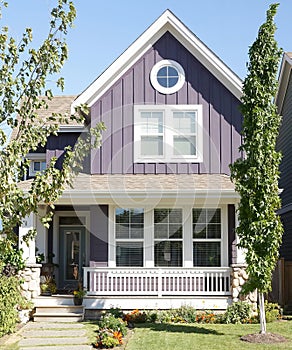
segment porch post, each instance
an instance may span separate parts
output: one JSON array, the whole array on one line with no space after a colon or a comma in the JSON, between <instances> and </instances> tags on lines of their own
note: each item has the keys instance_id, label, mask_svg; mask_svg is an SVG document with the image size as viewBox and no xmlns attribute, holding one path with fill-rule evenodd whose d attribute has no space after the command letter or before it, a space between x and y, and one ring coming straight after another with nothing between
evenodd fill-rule
<instances>
[{"instance_id":1,"label":"porch post","mask_svg":"<svg viewBox=\"0 0 292 350\"><path fill-rule=\"evenodd\" d=\"M34 220L35 216L32 212L30 215L24 218L22 222L22 226L19 229L19 248L23 250L23 259L25 260L26 264L34 264L36 263L35 252L35 240L34 238L29 240L27 244L23 238L28 232L31 228L32 230L35 225L34 224Z\"/></svg>"},{"instance_id":2,"label":"porch post","mask_svg":"<svg viewBox=\"0 0 292 350\"><path fill-rule=\"evenodd\" d=\"M37 217L36 220L36 227L37 231L36 242L36 248L38 248L38 254L44 254L44 262L47 262L48 254L48 234L47 230L41 222L39 217ZM39 216L42 217L46 215L47 211L47 206L41 204L38 208ZM52 221L50 224L52 225Z\"/></svg>"}]
</instances>

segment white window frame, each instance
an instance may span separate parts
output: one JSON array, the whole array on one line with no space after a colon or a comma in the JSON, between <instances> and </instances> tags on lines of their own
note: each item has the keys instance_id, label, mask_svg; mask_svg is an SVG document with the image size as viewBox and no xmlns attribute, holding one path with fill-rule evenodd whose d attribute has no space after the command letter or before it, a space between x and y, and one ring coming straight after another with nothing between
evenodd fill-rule
<instances>
[{"instance_id":1,"label":"white window frame","mask_svg":"<svg viewBox=\"0 0 292 350\"><path fill-rule=\"evenodd\" d=\"M191 208L194 209L206 209L213 210L220 209L220 222L221 234L220 238L193 238L193 215L191 211L192 234L192 252L193 250L193 244L196 243L216 242L220 243L220 262L219 266L214 266L214 268L228 265L226 250L227 248L228 250L228 244L226 240L226 232L227 224L225 220L227 216L227 212L225 207L217 206L219 207L205 206L199 206ZM206 266L194 266L193 264L193 267L203 268ZM194 256L193 259L194 261Z\"/></svg>"},{"instance_id":2,"label":"white window frame","mask_svg":"<svg viewBox=\"0 0 292 350\"><path fill-rule=\"evenodd\" d=\"M177 62L173 60L166 59L158 62L154 65L151 71L150 75L150 79L151 83L154 88L154 89L163 94L171 94L176 92L181 89L185 81L185 73L183 67ZM165 87L160 84L157 78L158 78L157 75L160 69L167 66L173 68L177 71L178 75L178 80L175 85L174 85L170 87Z\"/></svg>"},{"instance_id":3,"label":"white window frame","mask_svg":"<svg viewBox=\"0 0 292 350\"><path fill-rule=\"evenodd\" d=\"M29 176L32 177L36 176L36 174L37 172L41 172L43 170L38 171L35 171L34 168L34 164L35 162L46 163L46 154L44 153L29 153L26 158L30 160L29 169Z\"/></svg>"},{"instance_id":4,"label":"white window frame","mask_svg":"<svg viewBox=\"0 0 292 350\"><path fill-rule=\"evenodd\" d=\"M117 242L126 243L132 242L136 243L142 243L143 250L143 254L142 267L146 266L145 265L145 208L143 207L135 207L127 206L129 207L123 206L125 207L115 207L114 210L114 252L115 266L117 266L116 252ZM116 223L117 225L116 218L116 209L122 209L129 210L142 209L143 211L144 222L143 223L143 238L130 238L132 237L126 238L117 238L116 231ZM123 268L123 265L119 267Z\"/></svg>"},{"instance_id":5,"label":"white window frame","mask_svg":"<svg viewBox=\"0 0 292 350\"><path fill-rule=\"evenodd\" d=\"M201 163L203 160L203 128L202 105L134 105L134 162L139 163L157 163L161 162L176 163L182 162L193 163ZM195 132L196 140L196 155L175 155L173 142L174 136L192 136L180 133L174 128L173 117L173 112L184 112L188 112L192 111L196 112L196 134ZM143 125L146 126L141 116L142 112L163 112L163 133L158 133L152 136L162 136L163 138L163 155L147 156L141 154L141 140L143 136L151 136L143 134Z\"/></svg>"}]
</instances>

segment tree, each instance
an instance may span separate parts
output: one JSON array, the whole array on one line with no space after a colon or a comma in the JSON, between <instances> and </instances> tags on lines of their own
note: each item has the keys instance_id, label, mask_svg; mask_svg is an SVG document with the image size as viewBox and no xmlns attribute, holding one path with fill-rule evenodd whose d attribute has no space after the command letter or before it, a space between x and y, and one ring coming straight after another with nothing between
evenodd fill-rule
<instances>
[{"instance_id":1,"label":"tree","mask_svg":"<svg viewBox=\"0 0 292 350\"><path fill-rule=\"evenodd\" d=\"M277 88L277 82L276 78L281 52L274 37L276 27L274 23L274 18L279 4L271 4L267 12L266 22L260 27L257 38L249 50L248 75L244 81L241 111L243 115L243 143L239 150L245 155L242 159L238 159L231 167L231 176L235 183L236 190L240 195L240 202L238 208L239 224L237 228L237 233L240 240L239 246L246 251L247 270L249 279L244 288L244 292L258 291L260 312L261 333L266 333L266 324L264 306L264 294L270 290L273 271L277 262L283 231L280 219L276 212L280 207L279 189L278 188L280 153L276 151L276 143L281 119L274 103L274 99Z\"/></svg>"},{"instance_id":2,"label":"tree","mask_svg":"<svg viewBox=\"0 0 292 350\"><path fill-rule=\"evenodd\" d=\"M38 49L32 48L33 35L32 29L27 28L19 43L9 35L7 27L3 27L0 33L0 124L0 218L2 222L2 233L0 241L0 275L6 265L17 265L17 269L22 266L21 257L16 253L14 248L18 238L14 232L14 228L21 225L23 219L31 213L38 214L38 206L40 202L46 204L49 208L54 209L54 203L62 193L65 187L72 184L74 176L82 170L82 161L91 147L98 147L100 140L100 132L105 128L101 123L89 130L85 137L79 139L73 150L67 146L63 166L60 170L55 167L56 159L52 159L48 167L43 173L39 173L31 183L29 191L24 192L19 186L19 180L23 178L28 166L28 161L23 158L29 151L35 151L39 145L45 146L48 137L53 134L57 134L59 125L73 120L79 123L84 123L86 111L86 106L80 106L74 115L63 115L56 113L44 120L39 117L39 111L46 108L53 95L51 89L46 88L48 79L58 74L67 58L68 52L65 36L72 25L76 15L74 4L68 0L58 0L57 4L51 11L51 17L48 34ZM15 137L9 143L3 129L6 124L15 130ZM40 219L44 225L48 227L52 216L50 211ZM59 78L55 84L63 90L64 84L64 78ZM1 0L0 5L0 14L7 3ZM27 240L37 233L32 229L27 236Z\"/></svg>"}]
</instances>

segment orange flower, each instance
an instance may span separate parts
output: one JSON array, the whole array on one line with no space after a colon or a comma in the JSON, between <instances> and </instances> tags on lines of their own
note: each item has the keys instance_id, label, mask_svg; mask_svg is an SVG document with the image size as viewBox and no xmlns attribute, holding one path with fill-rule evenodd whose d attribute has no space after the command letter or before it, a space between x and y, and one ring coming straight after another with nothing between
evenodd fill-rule
<instances>
[{"instance_id":1,"label":"orange flower","mask_svg":"<svg viewBox=\"0 0 292 350\"><path fill-rule=\"evenodd\" d=\"M115 331L113 334L113 337L117 339L119 342L119 344L123 344L122 335L123 334L119 331Z\"/></svg>"}]
</instances>

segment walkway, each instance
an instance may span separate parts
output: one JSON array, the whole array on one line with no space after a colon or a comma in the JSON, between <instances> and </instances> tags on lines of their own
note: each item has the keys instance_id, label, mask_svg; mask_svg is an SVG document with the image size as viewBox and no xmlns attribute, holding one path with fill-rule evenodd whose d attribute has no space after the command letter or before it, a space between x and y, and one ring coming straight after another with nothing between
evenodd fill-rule
<instances>
[{"instance_id":1,"label":"walkway","mask_svg":"<svg viewBox=\"0 0 292 350\"><path fill-rule=\"evenodd\" d=\"M79 323L63 323L29 322L20 330L18 334L21 338L18 343L19 349L22 350L90 350L93 348L88 344L90 343L86 333L86 330L83 324Z\"/></svg>"}]
</instances>

